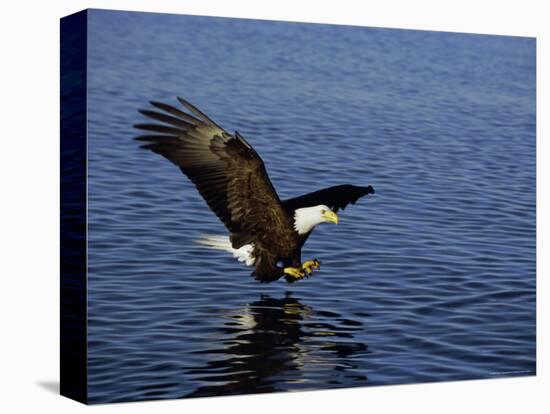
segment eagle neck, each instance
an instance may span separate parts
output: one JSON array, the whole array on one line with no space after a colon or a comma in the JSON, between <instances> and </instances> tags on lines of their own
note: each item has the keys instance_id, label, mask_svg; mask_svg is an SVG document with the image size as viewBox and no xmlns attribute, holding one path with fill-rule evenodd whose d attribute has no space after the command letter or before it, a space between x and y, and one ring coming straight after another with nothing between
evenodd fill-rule
<instances>
[{"instance_id":1,"label":"eagle neck","mask_svg":"<svg viewBox=\"0 0 550 414\"><path fill-rule=\"evenodd\" d=\"M315 226L323 221L319 214L317 207L308 207L306 208L300 208L295 210L294 215L294 229L298 234L303 235L311 232Z\"/></svg>"}]
</instances>

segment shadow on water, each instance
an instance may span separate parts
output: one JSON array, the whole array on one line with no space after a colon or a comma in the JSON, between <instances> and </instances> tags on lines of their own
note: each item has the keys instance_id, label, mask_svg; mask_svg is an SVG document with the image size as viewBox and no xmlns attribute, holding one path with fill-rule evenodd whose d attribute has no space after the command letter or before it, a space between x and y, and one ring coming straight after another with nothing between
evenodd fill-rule
<instances>
[{"instance_id":1,"label":"shadow on water","mask_svg":"<svg viewBox=\"0 0 550 414\"><path fill-rule=\"evenodd\" d=\"M367 345L354 340L354 333L362 330L362 323L343 318L337 313L326 311L317 311L287 293L282 299L262 295L260 299L236 311L224 313L223 336L230 339L224 342L225 348L203 350L196 352L207 356L208 360L205 366L188 370L185 374L192 377L201 385L186 397L205 396L312 389L322 387L338 387L365 384L367 380L360 357L368 353Z\"/></svg>"}]
</instances>

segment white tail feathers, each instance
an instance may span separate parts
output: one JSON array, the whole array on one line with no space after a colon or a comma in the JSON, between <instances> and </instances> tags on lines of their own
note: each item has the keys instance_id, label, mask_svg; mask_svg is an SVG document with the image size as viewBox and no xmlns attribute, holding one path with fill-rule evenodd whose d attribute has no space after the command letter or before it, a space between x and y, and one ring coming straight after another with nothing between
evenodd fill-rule
<instances>
[{"instance_id":1,"label":"white tail feathers","mask_svg":"<svg viewBox=\"0 0 550 414\"><path fill-rule=\"evenodd\" d=\"M226 236L214 235L205 235L198 239L194 241L197 243L214 249L226 251L232 253L233 257L237 258L239 262L244 262L248 266L252 266L254 263L254 259L252 255L253 248L253 244L248 244L243 246L238 249L234 249L229 239L230 238Z\"/></svg>"},{"instance_id":2,"label":"white tail feathers","mask_svg":"<svg viewBox=\"0 0 550 414\"><path fill-rule=\"evenodd\" d=\"M204 235L199 239L195 240L196 243L210 247L216 249L231 252L234 250L228 237L224 236L216 235Z\"/></svg>"}]
</instances>

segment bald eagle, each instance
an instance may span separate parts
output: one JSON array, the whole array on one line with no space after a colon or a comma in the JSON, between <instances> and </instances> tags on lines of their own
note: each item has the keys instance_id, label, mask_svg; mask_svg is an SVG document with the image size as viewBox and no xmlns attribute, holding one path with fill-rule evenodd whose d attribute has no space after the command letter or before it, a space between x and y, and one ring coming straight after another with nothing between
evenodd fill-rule
<instances>
[{"instance_id":1,"label":"bald eagle","mask_svg":"<svg viewBox=\"0 0 550 414\"><path fill-rule=\"evenodd\" d=\"M228 251L241 261L255 268L252 274L260 282L272 282L284 276L289 283L305 278L321 266L317 259L301 262L301 249L316 225L325 222L338 223L337 212L366 195L375 193L371 186L338 185L283 201L278 196L269 178L262 159L250 144L237 132L232 135L219 126L191 103L178 97L178 101L186 111L164 103L153 101L149 102L157 110L140 110L141 114L159 122L135 124L134 127L148 133L135 139L146 143L141 147L162 155L176 165L194 184L210 208L229 230L229 237L208 236L200 242L212 247Z\"/></svg>"}]
</instances>

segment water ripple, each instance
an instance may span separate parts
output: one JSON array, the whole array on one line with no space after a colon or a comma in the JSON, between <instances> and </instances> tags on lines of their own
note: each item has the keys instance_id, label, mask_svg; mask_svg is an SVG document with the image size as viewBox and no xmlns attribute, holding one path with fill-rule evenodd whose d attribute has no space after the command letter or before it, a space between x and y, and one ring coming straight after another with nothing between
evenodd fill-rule
<instances>
[{"instance_id":1,"label":"water ripple","mask_svg":"<svg viewBox=\"0 0 550 414\"><path fill-rule=\"evenodd\" d=\"M535 374L535 48L533 39L250 21L95 11L90 14L89 81L89 279L89 401L103 402L269 392ZM190 99L230 131L238 129L263 157L273 183L283 198L339 183L373 184L377 194L343 211L340 226L320 226L302 250L304 258L319 257L323 269L304 283L260 285L249 276L250 271L222 252L204 250L192 242L202 234L224 234L225 229L208 209L191 183L163 158L137 148L131 125L141 120L137 111L152 99L171 102L175 94Z\"/></svg>"}]
</instances>

